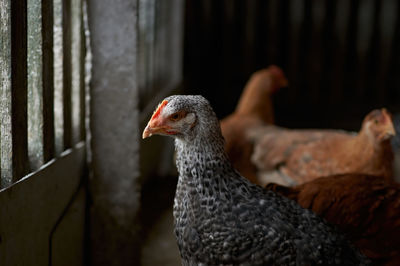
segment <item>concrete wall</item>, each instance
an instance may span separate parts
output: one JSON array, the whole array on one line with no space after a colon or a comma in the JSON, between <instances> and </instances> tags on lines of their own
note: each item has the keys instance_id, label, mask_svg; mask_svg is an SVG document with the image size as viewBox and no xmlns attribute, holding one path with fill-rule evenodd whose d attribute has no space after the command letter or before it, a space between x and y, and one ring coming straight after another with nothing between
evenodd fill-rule
<instances>
[{"instance_id":1,"label":"concrete wall","mask_svg":"<svg viewBox=\"0 0 400 266\"><path fill-rule=\"evenodd\" d=\"M131 0L117 0L113 1L99 0L88 0L89 27L91 31L91 43L93 58L93 63L91 87L91 120L90 124L92 136L91 146L92 150L92 167L93 173L89 183L92 199L90 218L91 222L91 259L92 265L136 265L139 260L138 225L137 213L140 205L139 201L140 191L137 182L139 174L139 141L138 98L136 70L136 45L137 1Z\"/></svg>"}]
</instances>

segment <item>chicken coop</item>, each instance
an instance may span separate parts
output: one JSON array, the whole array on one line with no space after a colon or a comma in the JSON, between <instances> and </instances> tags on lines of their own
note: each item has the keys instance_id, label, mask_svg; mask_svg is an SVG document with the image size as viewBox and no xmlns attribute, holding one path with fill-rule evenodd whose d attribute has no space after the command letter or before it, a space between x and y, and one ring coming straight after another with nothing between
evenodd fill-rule
<instances>
[{"instance_id":1,"label":"chicken coop","mask_svg":"<svg viewBox=\"0 0 400 266\"><path fill-rule=\"evenodd\" d=\"M0 265L180 265L181 261L174 234L172 208L178 176L174 161L174 144L171 138L154 137L150 140L140 138L156 106L166 97L173 94L203 95L210 103L219 119L225 118L234 111L245 87L252 74L271 65L279 66L289 82L273 95L274 124L291 129L312 128L359 131L364 117L373 109L386 108L396 118L400 109L400 2L393 0L219 0L117 0L112 2L103 0L0 0L0 124ZM394 149L394 167L400 168L400 162ZM400 119L394 120L394 127L399 130Z\"/></svg>"}]
</instances>

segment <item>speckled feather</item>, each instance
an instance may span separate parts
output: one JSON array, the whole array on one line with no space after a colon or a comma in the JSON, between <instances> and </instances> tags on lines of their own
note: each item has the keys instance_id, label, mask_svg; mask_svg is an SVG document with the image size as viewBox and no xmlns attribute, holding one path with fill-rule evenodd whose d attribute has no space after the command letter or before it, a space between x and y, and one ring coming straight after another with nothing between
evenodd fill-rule
<instances>
[{"instance_id":1,"label":"speckled feather","mask_svg":"<svg viewBox=\"0 0 400 266\"><path fill-rule=\"evenodd\" d=\"M207 100L201 96L171 96L165 99L169 102L165 107L165 112L183 111L196 114L196 123L184 132L174 136L177 155L176 163L179 173L179 177L174 204L175 231L183 265L368 265L368 260L352 247L342 235L310 211L303 209L294 202L271 191L267 191L243 178L231 165L224 151L224 143L217 118Z\"/></svg>"}]
</instances>

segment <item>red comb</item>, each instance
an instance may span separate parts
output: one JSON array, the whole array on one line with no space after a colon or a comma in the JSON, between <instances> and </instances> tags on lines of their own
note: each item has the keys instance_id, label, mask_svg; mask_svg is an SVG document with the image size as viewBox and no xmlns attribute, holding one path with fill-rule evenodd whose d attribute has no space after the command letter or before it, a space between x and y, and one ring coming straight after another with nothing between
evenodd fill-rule
<instances>
[{"instance_id":1,"label":"red comb","mask_svg":"<svg viewBox=\"0 0 400 266\"><path fill-rule=\"evenodd\" d=\"M153 114L151 118L151 120L152 120L158 117L160 114L162 110L168 103L168 101L164 100L158 105L158 106L156 110Z\"/></svg>"}]
</instances>

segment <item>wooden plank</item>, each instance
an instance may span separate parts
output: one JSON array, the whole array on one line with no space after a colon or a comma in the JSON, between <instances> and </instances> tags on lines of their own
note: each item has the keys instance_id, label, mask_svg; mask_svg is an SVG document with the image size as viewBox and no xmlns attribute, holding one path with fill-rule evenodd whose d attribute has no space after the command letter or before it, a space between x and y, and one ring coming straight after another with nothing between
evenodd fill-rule
<instances>
[{"instance_id":1,"label":"wooden plank","mask_svg":"<svg viewBox=\"0 0 400 266\"><path fill-rule=\"evenodd\" d=\"M86 84L86 49L87 45L86 38L86 32L85 32L87 25L87 20L86 7L84 2L82 2L82 8L81 21L82 19L81 28L81 45L80 50L81 48L80 69L81 74L80 77L80 111L81 109L80 116L80 140L86 140Z\"/></svg>"},{"instance_id":2,"label":"wooden plank","mask_svg":"<svg viewBox=\"0 0 400 266\"><path fill-rule=\"evenodd\" d=\"M81 85L81 75L83 75L81 68L81 57L83 56L81 52L82 35L81 31L82 21L82 4L80 0L72 0L71 3L71 70L71 128L72 140L71 138L72 145L79 142L81 138L80 133L80 127L81 123L80 119L81 107L80 93Z\"/></svg>"},{"instance_id":3,"label":"wooden plank","mask_svg":"<svg viewBox=\"0 0 400 266\"><path fill-rule=\"evenodd\" d=\"M333 98L333 91L337 90L332 86L335 79L335 73L333 72L335 55L336 51L340 50L336 34L334 30L334 27L337 16L337 0L326 0L326 4L324 16L323 30L322 35L322 52L323 56L322 65L322 73L320 82L319 86L321 98L327 99L327 103L331 105L334 103Z\"/></svg>"},{"instance_id":4,"label":"wooden plank","mask_svg":"<svg viewBox=\"0 0 400 266\"><path fill-rule=\"evenodd\" d=\"M63 0L63 13L62 11L63 17L63 76L63 118L64 122L63 127L63 135L64 149L69 149L72 145L72 104L71 93L72 79L71 48L72 48L71 41L71 1L67 0Z\"/></svg>"},{"instance_id":5,"label":"wooden plank","mask_svg":"<svg viewBox=\"0 0 400 266\"><path fill-rule=\"evenodd\" d=\"M333 72L335 76L332 81L332 91L331 98L333 103L337 103L343 100L345 93L348 88L344 88L346 74L344 70L346 68L347 40L348 35L347 30L348 21L350 20L351 12L351 3L347 0L336 0L336 14L338 14L335 18L333 33L335 37L336 43L336 48L333 52Z\"/></svg>"},{"instance_id":6,"label":"wooden plank","mask_svg":"<svg viewBox=\"0 0 400 266\"><path fill-rule=\"evenodd\" d=\"M55 156L55 138L54 115L54 75L53 38L54 33L53 29L54 25L53 6L53 0L42 0L42 46L43 62L42 66L43 86L43 158L45 163Z\"/></svg>"},{"instance_id":7,"label":"wooden plank","mask_svg":"<svg viewBox=\"0 0 400 266\"><path fill-rule=\"evenodd\" d=\"M138 14L138 41L139 39L138 48L138 58L139 66L138 70L139 72L138 79L140 98L140 109L142 110L147 102L153 97L154 90L155 70L155 41L156 27L155 23L156 1L154 0L139 0L138 5L139 9Z\"/></svg>"},{"instance_id":8,"label":"wooden plank","mask_svg":"<svg viewBox=\"0 0 400 266\"><path fill-rule=\"evenodd\" d=\"M13 158L12 162L13 176L13 181L18 180L28 173L27 138L27 1L25 0L11 1L11 31L12 35L11 46L11 61L12 77L11 81L12 93L12 137Z\"/></svg>"},{"instance_id":9,"label":"wooden plank","mask_svg":"<svg viewBox=\"0 0 400 266\"><path fill-rule=\"evenodd\" d=\"M396 1L396 6L394 7L396 16L394 28L394 32L390 50L390 58L388 64L389 64L388 71L388 75L386 83L389 89L388 96L389 100L388 100L390 104L397 105L400 101L400 93L399 89L400 85L400 49L399 51L400 43L400 5L399 1Z\"/></svg>"},{"instance_id":10,"label":"wooden plank","mask_svg":"<svg viewBox=\"0 0 400 266\"><path fill-rule=\"evenodd\" d=\"M300 62L302 50L300 49L301 37L301 30L304 13L304 5L303 1L292 1L289 6L289 11L290 15L288 19L290 27L289 30L290 34L289 39L290 39L289 48L289 58L287 74L290 81L290 93L287 93L288 100L291 105L297 103L299 97L302 93L300 90L301 75L298 69L301 62Z\"/></svg>"},{"instance_id":11,"label":"wooden plank","mask_svg":"<svg viewBox=\"0 0 400 266\"><path fill-rule=\"evenodd\" d=\"M358 9L358 17L356 25L357 29L357 33L355 41L356 49L355 68L356 72L354 72L353 77L356 87L355 93L355 97L361 101L366 101L367 88L371 84L369 84L371 77L368 76L368 63L370 59L370 48L371 44L375 41L373 37L374 33L374 15L375 11L374 0L364 0L360 2Z\"/></svg>"},{"instance_id":12,"label":"wooden plank","mask_svg":"<svg viewBox=\"0 0 400 266\"><path fill-rule=\"evenodd\" d=\"M53 28L53 52L54 56L53 60L54 78L54 126L55 148L55 154L58 155L64 150L64 110L63 89L64 83L63 52L63 0L53 0L53 17L54 21Z\"/></svg>"},{"instance_id":13,"label":"wooden plank","mask_svg":"<svg viewBox=\"0 0 400 266\"><path fill-rule=\"evenodd\" d=\"M75 260L71 265L82 265L81 256L82 252L76 249L83 243L67 241L61 243L57 240L64 230L70 230L71 234L82 235L81 222L75 226L67 228L57 227L59 219L66 211L80 187L85 169L85 146L82 142L75 149L64 152L60 158L51 161L43 167L39 171L25 177L8 188L0 191L0 222L1 234L0 257L0 265L24 265L28 266L47 265L50 257L49 248L51 232L55 232L52 243L57 244L53 250L71 250L70 259ZM79 222L84 219L83 215L79 215L75 217ZM55 260L57 254L52 253ZM85 204L81 200L80 205Z\"/></svg>"},{"instance_id":14,"label":"wooden plank","mask_svg":"<svg viewBox=\"0 0 400 266\"><path fill-rule=\"evenodd\" d=\"M6 187L12 183L12 146L11 113L11 15L11 7L10 0L0 0L0 71L1 79L0 88L1 86L0 95L0 145L1 177L0 188Z\"/></svg>"},{"instance_id":15,"label":"wooden plank","mask_svg":"<svg viewBox=\"0 0 400 266\"><path fill-rule=\"evenodd\" d=\"M27 84L28 97L27 101L28 133L28 147L29 165L31 170L37 170L43 163L43 94L42 57L43 53L42 46L42 29L41 0L27 0L27 75L28 73Z\"/></svg>"},{"instance_id":16,"label":"wooden plank","mask_svg":"<svg viewBox=\"0 0 400 266\"><path fill-rule=\"evenodd\" d=\"M320 97L320 88L322 72L322 63L323 55L322 38L324 19L326 7L326 1L314 0L311 3L311 17L310 30L309 55L307 59L308 78L309 94L309 101L313 104L319 104L326 107L326 98L324 99Z\"/></svg>"},{"instance_id":17,"label":"wooden plank","mask_svg":"<svg viewBox=\"0 0 400 266\"><path fill-rule=\"evenodd\" d=\"M349 16L347 22L345 52L345 58L344 63L342 67L343 75L343 83L342 85L344 89L342 97L350 101L354 101L355 94L357 71L357 48L358 24L357 22L359 18L359 4L360 0L351 0L350 5Z\"/></svg>"},{"instance_id":18,"label":"wooden plank","mask_svg":"<svg viewBox=\"0 0 400 266\"><path fill-rule=\"evenodd\" d=\"M81 102L80 98L81 94L81 77L83 74L81 69L82 47L82 2L79 0L72 0L71 3L71 109L72 145L79 142L81 138L80 134L81 124Z\"/></svg>"},{"instance_id":19,"label":"wooden plank","mask_svg":"<svg viewBox=\"0 0 400 266\"><path fill-rule=\"evenodd\" d=\"M309 70L309 64L310 66L309 58L311 50L312 24L312 0L304 0L303 14L303 18L300 30L299 45L298 63L299 81L298 85L300 91L298 100L304 103L308 103L310 98L311 88L310 89Z\"/></svg>"},{"instance_id":20,"label":"wooden plank","mask_svg":"<svg viewBox=\"0 0 400 266\"><path fill-rule=\"evenodd\" d=\"M377 76L376 82L375 86L378 94L378 98L380 102L391 102L392 99L390 91L390 85L386 83L389 77L390 73L390 61L393 56L391 49L392 44L396 36L396 18L399 19L397 14L398 10L397 10L400 5L397 0L387 0L382 2L382 8L380 20L380 27L379 31L381 40L379 49L380 53L379 68L376 74Z\"/></svg>"}]
</instances>

